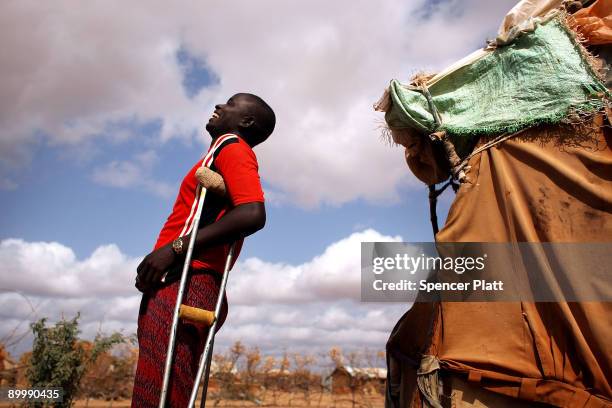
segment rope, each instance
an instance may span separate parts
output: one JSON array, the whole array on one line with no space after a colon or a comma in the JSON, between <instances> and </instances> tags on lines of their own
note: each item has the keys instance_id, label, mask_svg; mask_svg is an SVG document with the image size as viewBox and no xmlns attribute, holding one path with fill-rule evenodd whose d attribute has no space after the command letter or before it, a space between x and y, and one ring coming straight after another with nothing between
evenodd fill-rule
<instances>
[{"instance_id":1,"label":"rope","mask_svg":"<svg viewBox=\"0 0 612 408\"><path fill-rule=\"evenodd\" d=\"M435 184L429 185L430 218L430 219L434 235L435 236L439 231L436 206L437 208L437 200L438 196L442 194L450 184L456 194L458 187L451 177L449 181L444 184L441 188L437 189L436 188Z\"/></svg>"},{"instance_id":2,"label":"rope","mask_svg":"<svg viewBox=\"0 0 612 408\"><path fill-rule=\"evenodd\" d=\"M509 139L518 135L527 129L524 129L511 134L506 133L501 135L471 152L466 158L459 162L459 158L456 153L454 146L450 139L444 131L440 132L432 132L429 139L433 142L441 142L444 148L447 160L451 168L452 175L448 182L443 185L440 189L436 189L435 183L429 186L430 219L434 236L439 232L437 213L437 198L450 184L456 194L460 184L455 183L453 179L457 179L460 183L468 181L465 173L469 170L468 163L470 159L476 155ZM423 83L419 85L418 89L425 97L434 120L435 124L435 130L438 131L442 126L442 120L427 86Z\"/></svg>"},{"instance_id":3,"label":"rope","mask_svg":"<svg viewBox=\"0 0 612 408\"><path fill-rule=\"evenodd\" d=\"M437 190L435 184L429 185L430 219L434 236L439 232L437 213L437 197L450 185L456 194L460 184L455 183L452 175L451 178L443 186L438 189ZM518 135L528 129L523 129L523 130L510 134L503 134L476 149L471 153L458 165L453 167L453 171L458 173L469 167L467 165L470 159L476 155L509 139Z\"/></svg>"},{"instance_id":4,"label":"rope","mask_svg":"<svg viewBox=\"0 0 612 408\"><path fill-rule=\"evenodd\" d=\"M469 160L476 155L497 145L505 141L522 133L528 129L524 129L517 132L510 134L505 133L485 144L472 151L456 168L460 171L467 167Z\"/></svg>"},{"instance_id":5,"label":"rope","mask_svg":"<svg viewBox=\"0 0 612 408\"><path fill-rule=\"evenodd\" d=\"M442 123L442 121L439 113L433 101L433 99L426 85L424 84L423 83L420 87L420 90L425 97L427 101L435 123L436 129L434 130L438 130L441 127Z\"/></svg>"},{"instance_id":6,"label":"rope","mask_svg":"<svg viewBox=\"0 0 612 408\"><path fill-rule=\"evenodd\" d=\"M435 131L428 136L433 143L441 142L448 162L451 168L452 176L461 183L466 181L465 175L460 167L460 159L456 152L454 145L444 130L440 130L442 127L442 120L431 95L426 85L423 82L418 89L425 97L428 103L429 109L434 119L435 125Z\"/></svg>"}]
</instances>

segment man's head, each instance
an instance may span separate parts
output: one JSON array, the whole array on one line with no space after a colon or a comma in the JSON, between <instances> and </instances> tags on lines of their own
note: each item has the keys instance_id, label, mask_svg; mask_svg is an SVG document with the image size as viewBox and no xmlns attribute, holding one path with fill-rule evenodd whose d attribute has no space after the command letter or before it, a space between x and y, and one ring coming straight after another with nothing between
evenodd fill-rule
<instances>
[{"instance_id":1,"label":"man's head","mask_svg":"<svg viewBox=\"0 0 612 408\"><path fill-rule=\"evenodd\" d=\"M255 95L246 93L238 93L230 98L225 104L216 105L214 113L206 125L206 129L214 139L226 133L236 133L242 137L250 146L254 146L266 140L273 130L275 126L275 114L268 104L259 97Z\"/></svg>"}]
</instances>

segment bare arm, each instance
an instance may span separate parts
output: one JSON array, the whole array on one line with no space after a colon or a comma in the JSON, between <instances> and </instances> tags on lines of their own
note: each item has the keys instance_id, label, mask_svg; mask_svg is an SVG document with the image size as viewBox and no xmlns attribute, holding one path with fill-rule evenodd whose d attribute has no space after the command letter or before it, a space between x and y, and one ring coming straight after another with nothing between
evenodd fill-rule
<instances>
[{"instance_id":1,"label":"bare arm","mask_svg":"<svg viewBox=\"0 0 612 408\"><path fill-rule=\"evenodd\" d=\"M254 233L263 228L266 220L265 206L263 202L253 202L239 205L230 210L219 220L198 230L195 242L194 253L213 246L230 243ZM178 255L173 251L170 243L154 251L145 257L137 269L138 274L137 289L144 291L160 282L162 276L174 265L185 261L185 253ZM189 243L190 235L183 237L185 246Z\"/></svg>"},{"instance_id":2,"label":"bare arm","mask_svg":"<svg viewBox=\"0 0 612 408\"><path fill-rule=\"evenodd\" d=\"M265 207L263 202L255 202L239 205L232 209L218 221L199 230L196 238L194 250L196 253L201 249L222 244L231 243L239 239L255 233L264 227L266 219ZM186 245L189 241L190 235L183 238ZM177 256L179 261L183 261L185 255Z\"/></svg>"}]
</instances>

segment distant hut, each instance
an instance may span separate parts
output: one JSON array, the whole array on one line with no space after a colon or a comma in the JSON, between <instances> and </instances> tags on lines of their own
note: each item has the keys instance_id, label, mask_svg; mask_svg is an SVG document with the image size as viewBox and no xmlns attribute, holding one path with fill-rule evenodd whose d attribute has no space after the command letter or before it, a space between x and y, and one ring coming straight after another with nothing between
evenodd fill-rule
<instances>
[{"instance_id":1,"label":"distant hut","mask_svg":"<svg viewBox=\"0 0 612 408\"><path fill-rule=\"evenodd\" d=\"M349 394L353 392L358 391L368 394L375 394L373 393L383 394L386 380L387 372L387 368L363 367L360 368L348 366L337 366L334 370L327 378L332 394Z\"/></svg>"}]
</instances>

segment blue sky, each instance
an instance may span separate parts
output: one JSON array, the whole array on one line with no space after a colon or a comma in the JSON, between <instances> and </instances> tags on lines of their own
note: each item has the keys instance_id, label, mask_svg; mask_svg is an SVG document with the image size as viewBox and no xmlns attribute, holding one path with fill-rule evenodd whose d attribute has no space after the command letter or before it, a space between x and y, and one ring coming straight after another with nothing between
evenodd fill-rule
<instances>
[{"instance_id":1,"label":"blue sky","mask_svg":"<svg viewBox=\"0 0 612 408\"><path fill-rule=\"evenodd\" d=\"M125 120L107 125L98 138L111 137L116 132L129 132L130 137L109 142L96 141L83 147L54 146L43 143L32 150L32 160L34 164L17 176L20 188L0 190L0 199L7 205L0 221L1 238L19 237L29 241L58 241L70 246L80 258L84 258L100 245L116 242L128 256L143 256L149 252L165 219L172 209L174 193L185 174L202 155L206 148L206 144L183 141L160 144L156 143L160 130L160 120L139 123L133 120ZM426 186L418 188L404 188L400 193L399 199L392 203L371 203L361 199L353 200L341 205L320 205L315 208L304 209L297 205L277 204L268 206L268 224L265 230L250 238L242 256L258 256L271 261L295 263L303 262L322 252L326 246L356 231L371 228L388 235L398 234L408 241L427 241L432 239ZM123 162L154 148L160 164L152 174L153 178L167 185L169 193L160 195L141 189L118 189L116 185L108 186L92 183L93 169L110 162ZM176 63L181 67L183 92L190 98L205 88L218 84L219 76L208 67L203 59L191 54L182 46L176 53ZM439 206L440 223L443 224L452 196L446 193ZM394 145L388 148L398 150Z\"/></svg>"},{"instance_id":2,"label":"blue sky","mask_svg":"<svg viewBox=\"0 0 612 408\"><path fill-rule=\"evenodd\" d=\"M73 156L60 147L40 146L33 154L34 165L19 175L19 187L11 190L0 190L0 198L4 207L0 223L1 238L21 238L27 241L57 241L71 247L79 258L85 258L100 245L114 243L130 256L144 256L149 252L165 219L172 209L174 195L158 195L142 189L131 189L100 185L92 181L93 168L108 162L127 160L142 151L149 149L159 128L154 122L140 127L127 123L122 126L133 128L138 136L130 140L96 147L97 151L87 158ZM387 235L400 235L408 241L430 241L432 237L426 189L425 185L414 188L404 188L397 203L389 204L372 204L359 199L340 205L322 205L316 208L305 209L289 204L273 204L267 206L268 218L266 228L249 239L242 256L257 256L270 261L296 263L303 262L322 252L326 246L356 231L371 228ZM154 171L153 177L173 187L171 191L175 194L184 175L202 155L203 146L179 142L166 144L157 150L161 166ZM446 194L439 206L440 225L444 220L452 194ZM397 156L401 159L401 149ZM274 143L273 137L268 143Z\"/></svg>"},{"instance_id":3,"label":"blue sky","mask_svg":"<svg viewBox=\"0 0 612 408\"><path fill-rule=\"evenodd\" d=\"M484 44L514 2L465 1L303 2L290 6L284 2L269 0L268 8L242 2L208 5L185 2L173 9L141 2L95 5L68 13L59 2L40 7L27 1L4 6L0 24L3 43L0 110L0 257L5 269L0 287L0 340L16 326L43 316L53 319L81 311L84 336L92 336L98 329L134 332L139 295L132 285L136 264L150 250L174 202L179 182L209 146L203 127L215 105L238 91L257 92L277 111L277 129L269 141L256 149L266 196L268 217L266 228L247 240L229 287L233 305L219 341L220 348L238 339L271 351L331 347L382 349L390 329L407 306L399 304L363 304L359 302L359 240L432 241L426 186L413 177L404 162L403 149L383 142L380 135L382 116L371 109L391 78L407 81L415 72L439 70ZM265 290L283 292L304 291L300 301L284 295L269 303ZM441 226L454 195L448 191L440 200L438 211ZM269 322L253 318L254 304L261 304L272 316ZM12 348L15 354L28 348L28 337ZM257 290L246 290L251 278L260 278ZM37 305L34 311L22 297ZM7 38L21 38L18 45Z\"/></svg>"}]
</instances>

